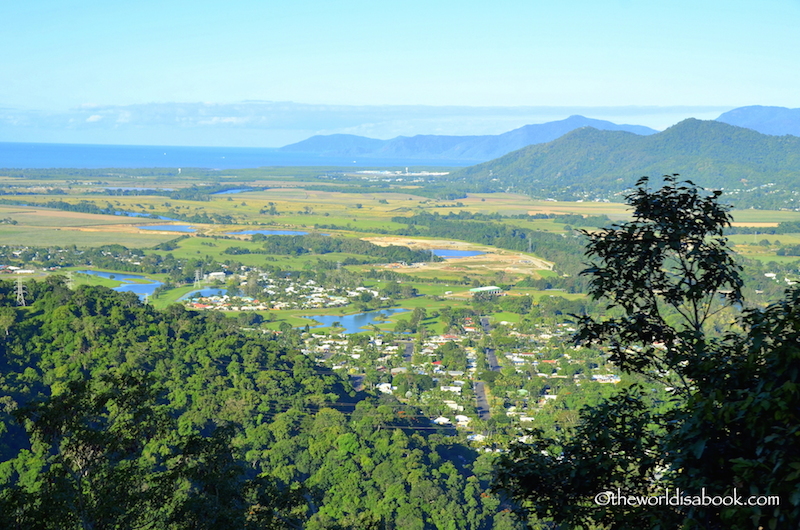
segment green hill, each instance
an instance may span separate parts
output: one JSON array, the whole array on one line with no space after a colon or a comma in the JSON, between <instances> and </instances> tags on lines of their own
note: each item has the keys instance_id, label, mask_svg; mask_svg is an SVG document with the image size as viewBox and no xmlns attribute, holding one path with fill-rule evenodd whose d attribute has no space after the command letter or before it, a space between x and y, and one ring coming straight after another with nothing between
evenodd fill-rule
<instances>
[{"instance_id":1,"label":"green hill","mask_svg":"<svg viewBox=\"0 0 800 530\"><path fill-rule=\"evenodd\" d=\"M537 197L567 200L612 198L631 185L641 176L678 173L706 187L725 189L729 197L739 204L777 200L791 204L791 194L800 180L800 138L789 136L776 137L714 121L687 119L658 134L642 136L620 131L600 131L589 127L578 129L552 142L527 147L491 161L459 170L448 176L447 180L458 183L467 191L516 191Z\"/></svg>"}]
</instances>

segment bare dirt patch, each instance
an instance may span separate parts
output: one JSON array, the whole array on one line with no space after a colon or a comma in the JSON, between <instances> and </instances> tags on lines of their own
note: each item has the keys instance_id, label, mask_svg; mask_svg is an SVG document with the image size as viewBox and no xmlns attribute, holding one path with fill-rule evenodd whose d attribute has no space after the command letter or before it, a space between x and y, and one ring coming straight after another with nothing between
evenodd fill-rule
<instances>
[{"instance_id":1,"label":"bare dirt patch","mask_svg":"<svg viewBox=\"0 0 800 530\"><path fill-rule=\"evenodd\" d=\"M384 265L384 268L401 268L408 272L415 270L435 271L439 270L444 271L481 274L502 272L514 275L535 275L537 271L552 270L553 264L529 254L504 250L458 241L449 240L417 239L404 237L389 236L385 237L369 237L361 239L383 246L396 245L406 246L413 249L432 249L471 250L485 252L481 255L461 258L451 258L441 262L421 263L403 266L396 264Z\"/></svg>"}]
</instances>

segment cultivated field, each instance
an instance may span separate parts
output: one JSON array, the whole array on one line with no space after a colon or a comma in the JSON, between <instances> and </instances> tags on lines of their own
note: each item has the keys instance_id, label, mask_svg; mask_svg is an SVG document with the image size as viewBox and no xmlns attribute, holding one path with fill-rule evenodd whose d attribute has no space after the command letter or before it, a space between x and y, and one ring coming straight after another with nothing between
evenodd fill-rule
<instances>
[{"instance_id":1,"label":"cultivated field","mask_svg":"<svg viewBox=\"0 0 800 530\"><path fill-rule=\"evenodd\" d=\"M113 244L120 244L132 248L143 248L150 247L174 238L175 234L143 231L136 227L141 225L154 224L151 220L120 222L127 218L111 215L102 215L37 208L6 206L0 206L0 218L17 222L13 224L6 222L0 225L0 242L5 245L62 246L92 247Z\"/></svg>"}]
</instances>

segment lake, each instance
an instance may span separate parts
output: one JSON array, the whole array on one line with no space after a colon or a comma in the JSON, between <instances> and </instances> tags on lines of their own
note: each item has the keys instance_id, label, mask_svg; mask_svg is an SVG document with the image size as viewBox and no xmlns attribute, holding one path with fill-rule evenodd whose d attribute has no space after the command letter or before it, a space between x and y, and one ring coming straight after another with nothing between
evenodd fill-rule
<instances>
[{"instance_id":1,"label":"lake","mask_svg":"<svg viewBox=\"0 0 800 530\"><path fill-rule=\"evenodd\" d=\"M153 280L141 275L127 274L123 273L86 270L80 270L76 272L125 282L121 285L113 288L113 290L121 292L132 292L138 295L141 300L147 296L151 296L155 289L162 285L159 281ZM149 283L134 283L145 279Z\"/></svg>"},{"instance_id":2,"label":"lake","mask_svg":"<svg viewBox=\"0 0 800 530\"><path fill-rule=\"evenodd\" d=\"M192 291L182 296L177 300L181 301L188 300L194 298L208 297L215 296L224 296L227 292L227 288L216 288L210 287Z\"/></svg>"},{"instance_id":3,"label":"lake","mask_svg":"<svg viewBox=\"0 0 800 530\"><path fill-rule=\"evenodd\" d=\"M408 309L393 308L349 315L315 315L306 317L322 323L309 328L329 327L335 322L340 322L340 327L344 327L343 333L348 334L364 332L368 330L362 328L379 323L388 316L399 313L408 312Z\"/></svg>"}]
</instances>

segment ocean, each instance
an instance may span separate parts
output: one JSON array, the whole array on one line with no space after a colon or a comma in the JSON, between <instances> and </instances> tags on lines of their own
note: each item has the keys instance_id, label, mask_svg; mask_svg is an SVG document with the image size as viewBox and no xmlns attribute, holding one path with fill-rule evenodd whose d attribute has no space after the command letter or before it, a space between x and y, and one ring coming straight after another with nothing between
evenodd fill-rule
<instances>
[{"instance_id":1,"label":"ocean","mask_svg":"<svg viewBox=\"0 0 800 530\"><path fill-rule=\"evenodd\" d=\"M68 144L21 143L0 142L0 168L12 169L51 168L177 168L232 169L281 166L285 167L300 166L330 166L360 168L375 168L417 166L462 167L476 163L457 160L388 159L341 157L326 157L300 153L285 153L273 148L154 146Z\"/></svg>"}]
</instances>

